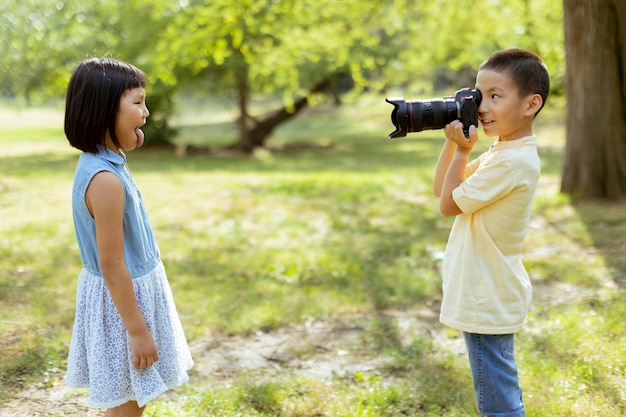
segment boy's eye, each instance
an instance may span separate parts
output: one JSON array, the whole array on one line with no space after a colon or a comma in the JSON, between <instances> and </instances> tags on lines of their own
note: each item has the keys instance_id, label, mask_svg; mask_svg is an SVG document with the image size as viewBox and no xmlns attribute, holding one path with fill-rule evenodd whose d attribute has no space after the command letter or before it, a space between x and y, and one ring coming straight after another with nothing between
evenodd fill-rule
<instances>
[{"instance_id":1,"label":"boy's eye","mask_svg":"<svg viewBox=\"0 0 626 417\"><path fill-rule=\"evenodd\" d=\"M493 94L492 93L491 98L498 98L501 97L497 94Z\"/></svg>"}]
</instances>

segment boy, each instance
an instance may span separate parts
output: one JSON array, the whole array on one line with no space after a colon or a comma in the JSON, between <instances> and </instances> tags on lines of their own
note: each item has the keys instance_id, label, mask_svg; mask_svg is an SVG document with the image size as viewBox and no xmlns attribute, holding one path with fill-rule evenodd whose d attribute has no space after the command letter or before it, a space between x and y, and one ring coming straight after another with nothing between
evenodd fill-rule
<instances>
[{"instance_id":1,"label":"boy","mask_svg":"<svg viewBox=\"0 0 626 417\"><path fill-rule=\"evenodd\" d=\"M514 333L520 330L527 314L532 295L531 284L521 260L523 245L528 229L532 204L540 172L540 166L532 123L546 101L550 85L548 70L541 58L532 52L520 49L509 49L494 54L480 66L476 79L476 88L483 96L477 115L486 135L498 137L490 149L468 164L470 153L478 139L476 127L470 126L470 139L465 138L460 120L454 121L444 128L446 139L437 164L433 185L434 192L440 199L440 210L444 216L457 216L452 227L443 260L443 297L440 316L441 323L463 332L468 353L479 410L483 416L511 417L526 416L514 356Z\"/></svg>"}]
</instances>

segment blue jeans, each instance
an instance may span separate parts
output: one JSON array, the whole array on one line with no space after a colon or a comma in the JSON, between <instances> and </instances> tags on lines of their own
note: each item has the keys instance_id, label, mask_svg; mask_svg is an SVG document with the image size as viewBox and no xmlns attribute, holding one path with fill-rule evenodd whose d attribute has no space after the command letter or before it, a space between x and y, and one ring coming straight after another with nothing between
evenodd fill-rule
<instances>
[{"instance_id":1,"label":"blue jeans","mask_svg":"<svg viewBox=\"0 0 626 417\"><path fill-rule=\"evenodd\" d=\"M496 335L488 335L468 333L464 332L464 336L472 372L474 388L479 409L482 415L486 417L525 417L525 410L522 398L522 391L519 385L517 367L514 356L514 334Z\"/></svg>"}]
</instances>

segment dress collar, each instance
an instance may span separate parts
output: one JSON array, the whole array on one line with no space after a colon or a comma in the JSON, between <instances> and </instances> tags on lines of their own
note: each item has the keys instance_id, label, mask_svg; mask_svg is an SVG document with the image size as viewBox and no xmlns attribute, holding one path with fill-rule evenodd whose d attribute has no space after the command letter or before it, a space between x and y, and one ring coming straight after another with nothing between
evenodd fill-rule
<instances>
[{"instance_id":1,"label":"dress collar","mask_svg":"<svg viewBox=\"0 0 626 417\"><path fill-rule=\"evenodd\" d=\"M106 160L118 165L123 165L126 161L126 156L120 149L120 153L116 153L108 147L101 145L97 145L97 151L98 149L97 155L101 157Z\"/></svg>"}]
</instances>

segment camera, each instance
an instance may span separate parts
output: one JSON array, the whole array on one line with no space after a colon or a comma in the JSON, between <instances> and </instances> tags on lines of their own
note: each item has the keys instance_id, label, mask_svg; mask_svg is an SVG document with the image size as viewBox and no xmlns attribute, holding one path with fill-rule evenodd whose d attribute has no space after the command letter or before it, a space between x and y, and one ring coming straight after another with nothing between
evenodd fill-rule
<instances>
[{"instance_id":1,"label":"camera","mask_svg":"<svg viewBox=\"0 0 626 417\"><path fill-rule=\"evenodd\" d=\"M405 100L401 97L386 98L386 101L394 106L391 115L391 120L396 130L388 135L390 139L407 136L406 133L443 128L451 122L458 119L463 123L463 130L465 137L469 139L469 129L470 125L478 126L478 108L482 100L481 91L464 88L457 91L454 96L449 96L442 99L421 100Z\"/></svg>"}]
</instances>

